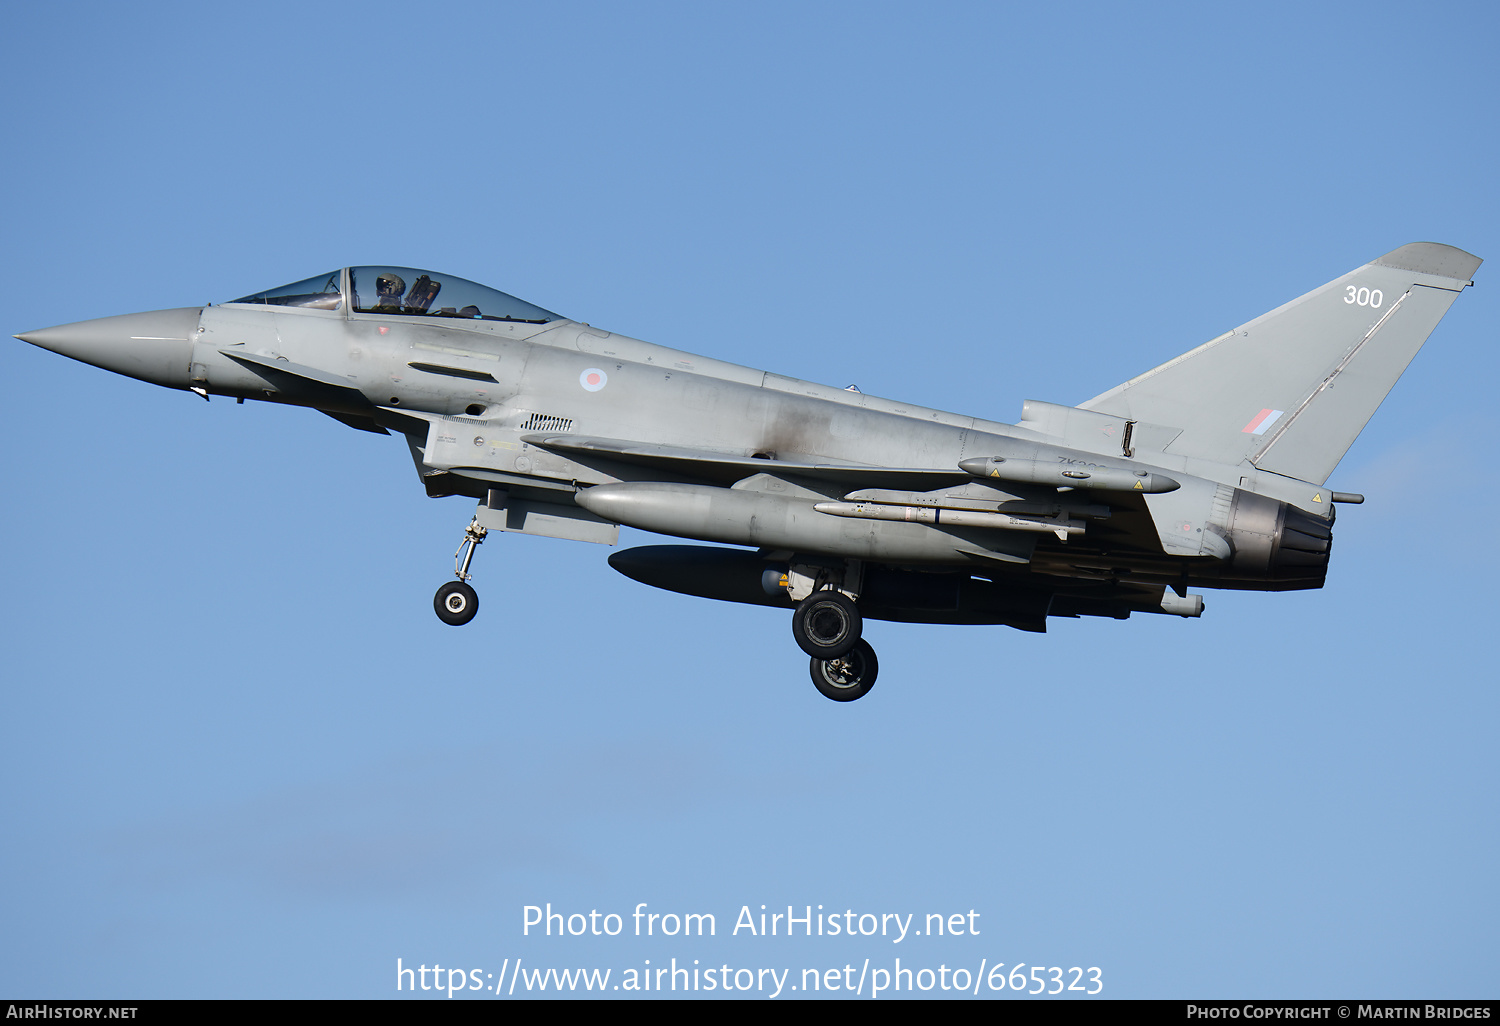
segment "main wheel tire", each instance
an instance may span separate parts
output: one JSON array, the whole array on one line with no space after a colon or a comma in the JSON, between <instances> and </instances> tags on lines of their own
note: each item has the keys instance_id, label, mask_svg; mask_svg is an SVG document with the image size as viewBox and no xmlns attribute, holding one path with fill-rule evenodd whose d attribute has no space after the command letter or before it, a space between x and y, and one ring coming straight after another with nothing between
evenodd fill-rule
<instances>
[{"instance_id":1,"label":"main wheel tire","mask_svg":"<svg viewBox=\"0 0 1500 1026\"><path fill-rule=\"evenodd\" d=\"M444 623L456 626L464 625L471 621L478 612L478 597L474 589L465 582L457 581L449 581L439 588L434 596L434 608L437 615Z\"/></svg>"},{"instance_id":2,"label":"main wheel tire","mask_svg":"<svg viewBox=\"0 0 1500 1026\"><path fill-rule=\"evenodd\" d=\"M801 649L813 658L826 660L835 659L850 652L860 640L862 629L862 618L853 601L839 591L823 590L815 592L799 604L794 614L792 625L794 638Z\"/></svg>"},{"instance_id":3,"label":"main wheel tire","mask_svg":"<svg viewBox=\"0 0 1500 1026\"><path fill-rule=\"evenodd\" d=\"M859 699L870 691L878 673L878 661L872 647L861 638L847 655L833 660L812 659L810 663L810 673L815 686L821 694L834 701L847 702Z\"/></svg>"}]
</instances>

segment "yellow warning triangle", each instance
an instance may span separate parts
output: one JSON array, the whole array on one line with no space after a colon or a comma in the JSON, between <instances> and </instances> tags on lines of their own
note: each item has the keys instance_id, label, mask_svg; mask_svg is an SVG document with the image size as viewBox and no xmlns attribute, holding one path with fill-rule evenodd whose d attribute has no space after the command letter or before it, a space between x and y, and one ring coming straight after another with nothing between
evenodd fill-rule
<instances>
[{"instance_id":1,"label":"yellow warning triangle","mask_svg":"<svg viewBox=\"0 0 1500 1026\"><path fill-rule=\"evenodd\" d=\"M1318 503L1322 503L1321 493L1316 493L1311 501Z\"/></svg>"},{"instance_id":2,"label":"yellow warning triangle","mask_svg":"<svg viewBox=\"0 0 1500 1026\"><path fill-rule=\"evenodd\" d=\"M1138 480L1135 484L1134 487L1135 490L1143 490L1143 486L1142 482Z\"/></svg>"}]
</instances>

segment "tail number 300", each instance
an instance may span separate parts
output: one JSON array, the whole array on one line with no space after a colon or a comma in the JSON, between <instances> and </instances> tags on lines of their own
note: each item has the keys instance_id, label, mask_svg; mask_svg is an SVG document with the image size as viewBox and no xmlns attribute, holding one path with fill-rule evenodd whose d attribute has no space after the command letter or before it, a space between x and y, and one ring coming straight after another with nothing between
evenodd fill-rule
<instances>
[{"instance_id":1,"label":"tail number 300","mask_svg":"<svg viewBox=\"0 0 1500 1026\"><path fill-rule=\"evenodd\" d=\"M1344 302L1351 305L1368 306L1372 308L1379 308L1383 301L1383 294L1381 290L1371 290L1365 287L1357 287L1352 284L1347 287L1347 294L1344 298Z\"/></svg>"}]
</instances>

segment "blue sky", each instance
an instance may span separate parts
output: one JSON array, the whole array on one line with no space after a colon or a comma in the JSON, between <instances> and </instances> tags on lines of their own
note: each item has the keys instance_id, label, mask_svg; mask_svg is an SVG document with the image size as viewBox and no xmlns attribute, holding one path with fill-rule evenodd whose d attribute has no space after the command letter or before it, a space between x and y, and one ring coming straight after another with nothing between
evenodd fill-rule
<instances>
[{"instance_id":1,"label":"blue sky","mask_svg":"<svg viewBox=\"0 0 1500 1026\"><path fill-rule=\"evenodd\" d=\"M814 692L782 614L652 591L611 571L600 546L503 536L478 552L479 619L460 631L438 623L429 604L473 507L424 497L401 442L351 431L310 411L202 400L73 363L18 342L1 346L5 571L0 577L0 923L0 993L41 997L394 997L396 962L499 973L503 964L624 971L667 963L802 968L1098 966L1111 997L1496 997L1495 574L1496 300L1484 266L1329 482L1370 500L1341 510L1327 588L1282 596L1209 592L1203 619L1057 620L1043 637L1002 628L871 624L883 672L869 698L841 707ZM1013 423L1028 397L1075 404L1408 241L1431 240L1497 256L1497 17L1492 6L839 4L259 5L252 9L64 4L17 7L0 46L9 112L3 175L7 334L109 314L219 302L351 263L422 265L484 282L585 322L738 363ZM978 913L979 936L768 938L729 933L742 906L881 914ZM523 937L523 907L710 913L714 938Z\"/></svg>"}]
</instances>

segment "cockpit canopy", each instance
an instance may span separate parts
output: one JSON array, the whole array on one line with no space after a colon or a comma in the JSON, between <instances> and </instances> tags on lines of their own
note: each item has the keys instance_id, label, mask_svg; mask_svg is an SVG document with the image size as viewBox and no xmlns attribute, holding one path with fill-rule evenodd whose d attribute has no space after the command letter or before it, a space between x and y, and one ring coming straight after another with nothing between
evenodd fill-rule
<instances>
[{"instance_id":1,"label":"cockpit canopy","mask_svg":"<svg viewBox=\"0 0 1500 1026\"><path fill-rule=\"evenodd\" d=\"M341 271L336 270L321 275L238 299L231 302L331 310L337 310L342 308Z\"/></svg>"},{"instance_id":2,"label":"cockpit canopy","mask_svg":"<svg viewBox=\"0 0 1500 1026\"><path fill-rule=\"evenodd\" d=\"M413 268L374 265L349 268L347 282L352 298L352 312L388 315L437 317L541 324L565 318L513 296L461 278ZM232 301L238 303L330 310L343 310L343 272L335 271Z\"/></svg>"}]
</instances>

